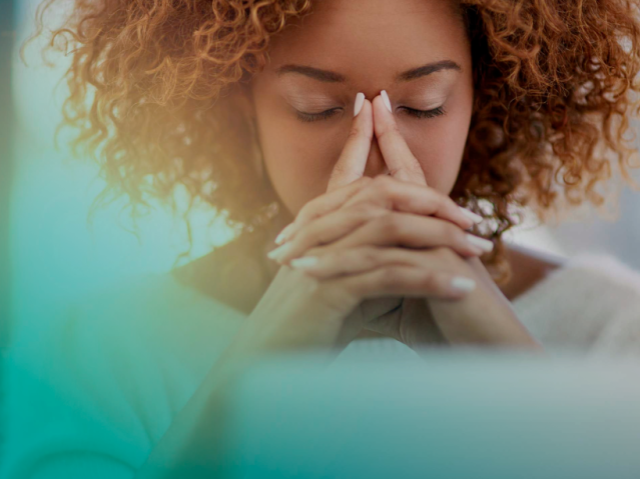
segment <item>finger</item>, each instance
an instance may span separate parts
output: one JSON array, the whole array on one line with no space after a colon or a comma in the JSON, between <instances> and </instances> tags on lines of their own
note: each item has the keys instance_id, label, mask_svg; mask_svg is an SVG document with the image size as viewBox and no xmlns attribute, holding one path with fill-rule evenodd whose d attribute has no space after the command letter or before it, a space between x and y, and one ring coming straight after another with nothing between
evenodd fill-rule
<instances>
[{"instance_id":1,"label":"finger","mask_svg":"<svg viewBox=\"0 0 640 479\"><path fill-rule=\"evenodd\" d=\"M328 193L329 192L349 184L363 176L370 150L373 133L373 128L372 107L371 102L365 99L363 93L358 93L356 97L356 102L354 108L361 104L361 111L354 117L348 139L342 151L340 156L331 173L327 189Z\"/></svg>"},{"instance_id":2,"label":"finger","mask_svg":"<svg viewBox=\"0 0 640 479\"><path fill-rule=\"evenodd\" d=\"M368 245L373 246L400 247L418 249L426 249L446 247L465 257L479 256L489 252L494 248L493 242L466 232L451 223L431 217L426 217L403 213L392 212L386 215L375 218L344 237L326 246L319 246L321 252L351 248ZM313 248L303 253L310 256L315 253ZM294 259L295 255L286 255L286 260Z\"/></svg>"},{"instance_id":3,"label":"finger","mask_svg":"<svg viewBox=\"0 0 640 479\"><path fill-rule=\"evenodd\" d=\"M288 263L293 259L303 255L308 256L339 250L363 246L399 246L407 248L422 249L446 247L465 257L479 256L489 252L494 248L493 242L466 232L451 223L435 218L368 208L343 209L322 218L303 230L289 242L268 253L268 257L282 264Z\"/></svg>"},{"instance_id":4,"label":"finger","mask_svg":"<svg viewBox=\"0 0 640 479\"><path fill-rule=\"evenodd\" d=\"M291 268L301 269L306 273L321 280L344 275L349 275L367 272L383 266L395 265L416 266L420 264L424 265L424 260L419 260L418 257L424 258L423 251L419 252L398 248L386 248L374 246L361 247L331 251L318 255L306 255L302 257L293 259L290 263Z\"/></svg>"},{"instance_id":5,"label":"finger","mask_svg":"<svg viewBox=\"0 0 640 479\"><path fill-rule=\"evenodd\" d=\"M470 278L442 271L420 267L404 265L391 265L380 267L363 273L335 278L323 281L322 284L330 287L349 292L354 295L365 299L399 295L405 297L426 297L440 299L462 299L475 289L475 282Z\"/></svg>"},{"instance_id":6,"label":"finger","mask_svg":"<svg viewBox=\"0 0 640 479\"><path fill-rule=\"evenodd\" d=\"M373 205L360 204L352 207L339 209L320 217L309 223L285 244L268 253L268 257L282 263L287 262L314 247L332 243L342 238L378 216L386 215L390 213L387 209L377 207Z\"/></svg>"},{"instance_id":7,"label":"finger","mask_svg":"<svg viewBox=\"0 0 640 479\"><path fill-rule=\"evenodd\" d=\"M449 197L431 188L398 180L388 176L379 176L372 180L371 184L359 191L343 204L343 208L363 202L364 203L376 204L388 209L397 211L437 217L454 223L464 229L468 229L482 220L480 216L466 209L459 206Z\"/></svg>"},{"instance_id":8,"label":"finger","mask_svg":"<svg viewBox=\"0 0 640 479\"><path fill-rule=\"evenodd\" d=\"M350 185L312 200L303 207L295 221L286 227L276 240L276 244L281 244L294 238L300 230L316 219L333 211L362 203L366 204L377 205L385 209L437 217L454 223L466 230L483 220L482 217L458 205L449 197L430 188L398 180L388 176L379 176L375 178L363 177Z\"/></svg>"},{"instance_id":9,"label":"finger","mask_svg":"<svg viewBox=\"0 0 640 479\"><path fill-rule=\"evenodd\" d=\"M408 182L426 186L427 182L422 167L409 148L398 128L392 113L387 107L388 95L384 89L373 101L374 130L381 152L390 171L390 176Z\"/></svg>"},{"instance_id":10,"label":"finger","mask_svg":"<svg viewBox=\"0 0 640 479\"><path fill-rule=\"evenodd\" d=\"M403 248L370 246L362 246L353 248L322 252L318 254L308 255L293 259L290 263L291 268L299 269L316 278L322 280L332 277L362 273L386 266L394 265L417 266L426 268L459 273L463 259L458 255L450 250L445 254L446 248L439 248L427 250L411 250Z\"/></svg>"},{"instance_id":11,"label":"finger","mask_svg":"<svg viewBox=\"0 0 640 479\"><path fill-rule=\"evenodd\" d=\"M340 209L346 201L358 192L370 182L373 181L372 178L363 176L350 184L315 198L306 203L298 213L296 219L282 230L276 238L275 242L279 245L292 239L299 230L310 222L331 212Z\"/></svg>"},{"instance_id":12,"label":"finger","mask_svg":"<svg viewBox=\"0 0 640 479\"><path fill-rule=\"evenodd\" d=\"M339 208L349 196L371 179L363 176L371 145L371 140L373 136L373 129L372 106L370 101L365 99L363 93L359 92L356 96L354 104L354 118L349 136L340 156L331 173L326 193L340 192L335 195L324 195L306 204L304 208L300 211L295 221L284 228L276 238L276 244L281 244L291 238L294 233L301 226L316 217Z\"/></svg>"}]
</instances>

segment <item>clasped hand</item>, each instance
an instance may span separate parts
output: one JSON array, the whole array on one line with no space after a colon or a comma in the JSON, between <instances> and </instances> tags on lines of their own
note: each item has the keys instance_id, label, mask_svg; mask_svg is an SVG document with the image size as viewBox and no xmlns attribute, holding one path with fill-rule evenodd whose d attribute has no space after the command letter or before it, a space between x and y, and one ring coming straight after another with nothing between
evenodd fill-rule
<instances>
[{"instance_id":1,"label":"clasped hand","mask_svg":"<svg viewBox=\"0 0 640 479\"><path fill-rule=\"evenodd\" d=\"M385 98L380 94L371 103L364 98L360 112L355 116L349 138L332 172L326 193L308 202L299 212L294 222L284 230L277 241L282 245L268 255L277 262L298 268L320 281L357 273L385 285L387 290L398 294L398 305L391 310L363 320L363 327L394 338L412 347L418 347L431 343L474 343L538 346L517 319L508 301L493 282L477 257L492 250L493 242L467 232L481 217L456 205L449 197L428 186L422 168L400 133ZM374 133L390 173L372 178L363 176Z\"/></svg>"}]
</instances>

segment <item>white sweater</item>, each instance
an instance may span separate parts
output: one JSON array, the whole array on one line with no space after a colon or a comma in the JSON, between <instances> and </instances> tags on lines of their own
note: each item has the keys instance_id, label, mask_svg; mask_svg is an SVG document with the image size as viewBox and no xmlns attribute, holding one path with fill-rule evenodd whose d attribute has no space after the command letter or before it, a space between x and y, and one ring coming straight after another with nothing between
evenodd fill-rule
<instances>
[{"instance_id":1,"label":"white sweater","mask_svg":"<svg viewBox=\"0 0 640 479\"><path fill-rule=\"evenodd\" d=\"M3 479L42 478L122 479L132 477L192 394L239 327L244 315L229 307L179 283L169 274L138 278L69 307L36 334L18 336L5 366L7 391L2 422L6 424L0 475ZM515 301L513 305L521 321L548 351L574 349L597 354L640 354L640 276L611 258L584 257L569 261ZM367 353L378 353L390 359L420 359L413 350L392 339L362 339L352 342L333 363L333 367Z\"/></svg>"}]
</instances>

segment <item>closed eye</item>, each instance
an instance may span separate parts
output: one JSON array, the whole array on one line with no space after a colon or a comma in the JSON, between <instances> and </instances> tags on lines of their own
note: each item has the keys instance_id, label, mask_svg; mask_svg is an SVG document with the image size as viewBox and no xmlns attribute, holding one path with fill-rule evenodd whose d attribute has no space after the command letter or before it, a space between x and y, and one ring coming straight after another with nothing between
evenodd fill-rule
<instances>
[{"instance_id":1,"label":"closed eye","mask_svg":"<svg viewBox=\"0 0 640 479\"><path fill-rule=\"evenodd\" d=\"M446 113L443 107L442 106L429 110L420 110L414 109L407 107L401 107L408 114L417 118L430 118L442 115Z\"/></svg>"},{"instance_id":2,"label":"closed eye","mask_svg":"<svg viewBox=\"0 0 640 479\"><path fill-rule=\"evenodd\" d=\"M295 110L297 117L304 122L313 122L326 119L332 116L342 109L341 106L318 113L308 113L297 110ZM420 110L407 107L400 107L410 115L420 119L440 116L446 113L446 112L442 106L428 110Z\"/></svg>"},{"instance_id":3,"label":"closed eye","mask_svg":"<svg viewBox=\"0 0 640 479\"><path fill-rule=\"evenodd\" d=\"M301 121L306 122L312 122L321 120L326 119L332 116L343 108L337 107L335 108L318 113L310 113L302 112L298 110L295 110L297 116Z\"/></svg>"}]
</instances>

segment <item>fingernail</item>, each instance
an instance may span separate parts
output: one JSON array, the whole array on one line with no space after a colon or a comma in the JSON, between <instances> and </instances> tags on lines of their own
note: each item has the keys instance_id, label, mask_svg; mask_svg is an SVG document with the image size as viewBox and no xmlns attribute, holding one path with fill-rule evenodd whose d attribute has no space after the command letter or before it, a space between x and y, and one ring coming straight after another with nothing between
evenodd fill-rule
<instances>
[{"instance_id":1,"label":"fingernail","mask_svg":"<svg viewBox=\"0 0 640 479\"><path fill-rule=\"evenodd\" d=\"M475 223L479 223L485 219L481 216L463 207L459 207L463 214L470 219Z\"/></svg>"},{"instance_id":2,"label":"fingernail","mask_svg":"<svg viewBox=\"0 0 640 479\"><path fill-rule=\"evenodd\" d=\"M483 251L488 252L493 251L494 245L492 241L470 234L466 234L469 243L482 249Z\"/></svg>"},{"instance_id":3,"label":"fingernail","mask_svg":"<svg viewBox=\"0 0 640 479\"><path fill-rule=\"evenodd\" d=\"M475 281L469 278L463 277L454 277L451 281L451 286L456 289L462 291L469 292L474 290L476 285Z\"/></svg>"},{"instance_id":4,"label":"fingernail","mask_svg":"<svg viewBox=\"0 0 640 479\"><path fill-rule=\"evenodd\" d=\"M381 93L382 98L385 105L389 111L390 112L392 112L392 107L387 93L386 90L382 90Z\"/></svg>"},{"instance_id":5,"label":"fingernail","mask_svg":"<svg viewBox=\"0 0 640 479\"><path fill-rule=\"evenodd\" d=\"M318 257L312 256L307 256L305 257L298 258L291 260L290 265L295 268L300 268L304 269L304 268L313 266L317 265L318 261Z\"/></svg>"},{"instance_id":6,"label":"fingernail","mask_svg":"<svg viewBox=\"0 0 640 479\"><path fill-rule=\"evenodd\" d=\"M364 93L359 92L356 96L355 100L354 111L354 117L358 115L358 114L361 110L363 106L365 97Z\"/></svg>"},{"instance_id":7,"label":"fingernail","mask_svg":"<svg viewBox=\"0 0 640 479\"><path fill-rule=\"evenodd\" d=\"M277 236L274 241L275 243L279 245L283 243L287 238L288 233L289 234L293 227L294 222L293 222L288 225L282 229L282 230Z\"/></svg>"},{"instance_id":8,"label":"fingernail","mask_svg":"<svg viewBox=\"0 0 640 479\"><path fill-rule=\"evenodd\" d=\"M286 243L269 252L267 255L270 259L279 260L280 260L289 252L292 247L293 243Z\"/></svg>"}]
</instances>

